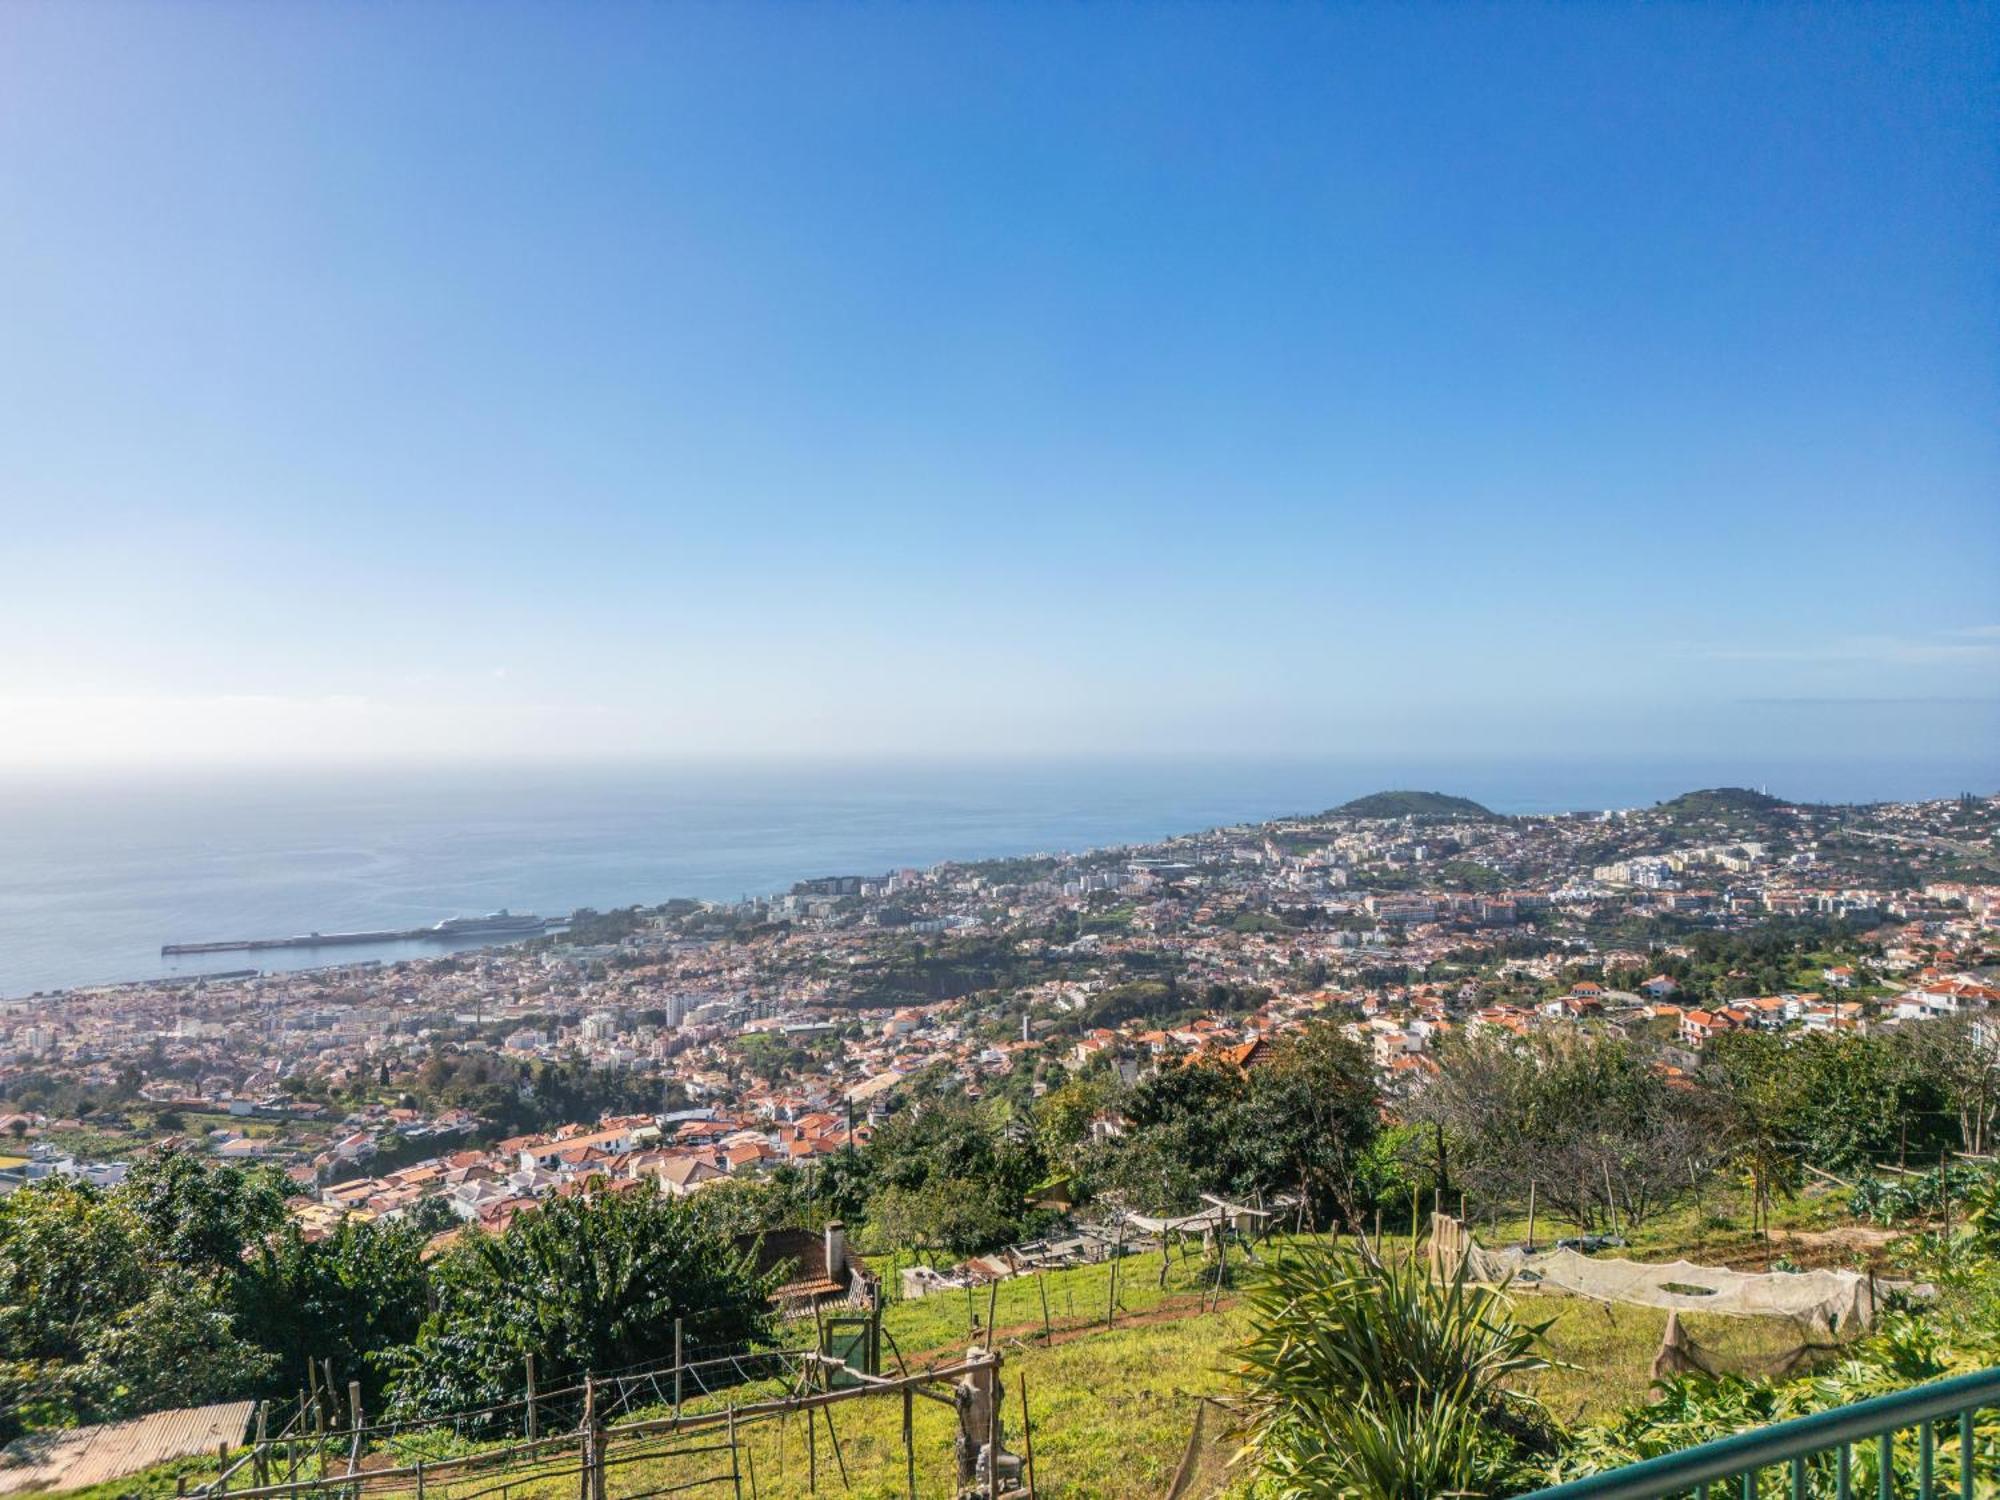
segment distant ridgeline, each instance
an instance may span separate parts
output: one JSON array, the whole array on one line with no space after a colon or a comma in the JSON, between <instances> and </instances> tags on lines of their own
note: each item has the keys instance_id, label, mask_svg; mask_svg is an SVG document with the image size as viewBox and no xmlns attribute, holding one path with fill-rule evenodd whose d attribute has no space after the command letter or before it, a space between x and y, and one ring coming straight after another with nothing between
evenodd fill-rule
<instances>
[{"instance_id":1,"label":"distant ridgeline","mask_svg":"<svg viewBox=\"0 0 2000 1500\"><path fill-rule=\"evenodd\" d=\"M1501 816L1471 799L1432 791L1395 790L1380 792L1354 799L1329 811L1325 816L1373 819L1395 819L1409 817L1491 820L1499 821Z\"/></svg>"}]
</instances>

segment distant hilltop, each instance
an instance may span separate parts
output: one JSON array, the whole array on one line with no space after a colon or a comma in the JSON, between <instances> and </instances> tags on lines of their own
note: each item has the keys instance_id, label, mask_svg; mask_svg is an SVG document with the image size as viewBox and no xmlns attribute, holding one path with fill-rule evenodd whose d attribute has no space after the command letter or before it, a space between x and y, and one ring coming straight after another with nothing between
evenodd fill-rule
<instances>
[{"instance_id":1,"label":"distant hilltop","mask_svg":"<svg viewBox=\"0 0 2000 1500\"><path fill-rule=\"evenodd\" d=\"M1690 815L1741 813L1756 814L1769 812L1791 806L1785 799L1752 789L1736 787L1720 787L1687 792L1660 805L1664 810Z\"/></svg>"},{"instance_id":2,"label":"distant hilltop","mask_svg":"<svg viewBox=\"0 0 2000 1500\"><path fill-rule=\"evenodd\" d=\"M1375 819L1423 817L1494 820L1499 816L1472 799L1433 791L1394 790L1379 792L1354 799L1331 810L1329 816Z\"/></svg>"}]
</instances>

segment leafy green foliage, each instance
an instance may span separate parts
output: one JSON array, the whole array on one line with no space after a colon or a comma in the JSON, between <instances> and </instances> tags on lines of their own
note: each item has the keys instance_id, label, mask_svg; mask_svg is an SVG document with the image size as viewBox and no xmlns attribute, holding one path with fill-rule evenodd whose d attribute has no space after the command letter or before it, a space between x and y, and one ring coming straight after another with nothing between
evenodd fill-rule
<instances>
[{"instance_id":1,"label":"leafy green foliage","mask_svg":"<svg viewBox=\"0 0 2000 1500\"><path fill-rule=\"evenodd\" d=\"M1247 1297L1254 1332L1237 1351L1250 1435L1269 1487L1280 1497L1351 1497L1355 1500L1417 1500L1421 1497L1507 1493L1552 1448L1553 1436L1533 1405L1510 1392L1508 1382L1547 1365L1537 1346L1546 1325L1518 1323L1503 1292L1457 1279L1433 1281L1419 1262L1390 1265L1368 1255L1314 1245L1274 1261L1253 1283Z\"/></svg>"},{"instance_id":2,"label":"leafy green foliage","mask_svg":"<svg viewBox=\"0 0 2000 1500\"><path fill-rule=\"evenodd\" d=\"M238 1283L237 1302L243 1325L273 1357L275 1388L288 1392L307 1385L306 1361L332 1359L335 1368L362 1382L371 1408L382 1392L378 1356L415 1338L427 1308L427 1281L421 1255L426 1235L416 1226L376 1223L348 1218L324 1239L308 1240L291 1224L258 1246Z\"/></svg>"},{"instance_id":3,"label":"leafy green foliage","mask_svg":"<svg viewBox=\"0 0 2000 1500\"><path fill-rule=\"evenodd\" d=\"M519 1390L524 1355L535 1353L546 1386L573 1383L589 1372L626 1368L670 1349L677 1317L691 1345L739 1346L769 1333L768 1286L755 1273L750 1259L723 1237L694 1201L660 1196L650 1183L632 1191L613 1191L600 1178L594 1194L555 1198L517 1218L502 1235L471 1234L437 1263L431 1280L436 1309L425 1318L412 1345L388 1350L379 1361L390 1373L390 1411L410 1415L486 1407Z\"/></svg>"},{"instance_id":4,"label":"leafy green foliage","mask_svg":"<svg viewBox=\"0 0 2000 1500\"><path fill-rule=\"evenodd\" d=\"M148 1154L133 1165L118 1194L139 1220L153 1252L164 1261L197 1273L230 1272L240 1264L246 1247L284 1222L285 1179L270 1169L241 1170L212 1164L184 1149L168 1148Z\"/></svg>"}]
</instances>

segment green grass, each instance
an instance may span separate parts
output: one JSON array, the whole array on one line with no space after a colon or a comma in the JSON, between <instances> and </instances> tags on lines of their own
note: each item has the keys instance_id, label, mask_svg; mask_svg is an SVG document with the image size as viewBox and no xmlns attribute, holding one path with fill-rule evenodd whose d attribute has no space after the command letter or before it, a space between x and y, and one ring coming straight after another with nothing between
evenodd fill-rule
<instances>
[{"instance_id":1,"label":"green grass","mask_svg":"<svg viewBox=\"0 0 2000 1500\"><path fill-rule=\"evenodd\" d=\"M1072 1500L1149 1500L1163 1492L1182 1456L1199 1397L1231 1391L1231 1350L1248 1332L1244 1313L1228 1291L1217 1310L1201 1311L1215 1263L1174 1255L1164 1289L1159 1284L1160 1256L1130 1256L1118 1264L1118 1323L1103 1327L1112 1267L1096 1265L1049 1273L1042 1287L1030 1276L975 1289L969 1310L965 1292L947 1292L885 1308L884 1327L910 1369L943 1365L963 1357L976 1316L983 1345L990 1298L1004 1366L1009 1447L1020 1449L1020 1379L1026 1375L1039 1490ZM1533 1377L1529 1390L1565 1425L1602 1416L1644 1399L1665 1313L1525 1292L1516 1298L1522 1318L1554 1320L1547 1343L1558 1367ZM843 1491L823 1417L817 1430L820 1493L879 1500L906 1494L899 1397L843 1402L834 1413L852 1490ZM745 1428L745 1463L755 1467L759 1500L791 1500L808 1494L805 1424L797 1415ZM921 1398L914 1407L918 1495L947 1497L953 1491L952 1412ZM1773 1354L1798 1342L1789 1324L1697 1314L1683 1320L1696 1341L1724 1353ZM166 1500L179 1473L194 1487L215 1474L213 1457L186 1461L77 1494L80 1500ZM713 1469L714 1455L702 1460L649 1457L611 1470L610 1494L644 1494ZM574 1500L576 1476L553 1474L510 1483L508 1500ZM493 1482L488 1478L427 1485L426 1500L448 1500ZM727 1393L739 1404L781 1393L767 1381ZM1053 1343L1045 1345L1041 1292L1046 1287ZM897 1374L898 1361L884 1340L884 1374ZM687 1402L687 1410L715 1409L725 1397ZM1267 1257L1284 1252L1282 1239L1259 1251ZM455 1446L431 1441L424 1445L432 1456Z\"/></svg>"}]
</instances>

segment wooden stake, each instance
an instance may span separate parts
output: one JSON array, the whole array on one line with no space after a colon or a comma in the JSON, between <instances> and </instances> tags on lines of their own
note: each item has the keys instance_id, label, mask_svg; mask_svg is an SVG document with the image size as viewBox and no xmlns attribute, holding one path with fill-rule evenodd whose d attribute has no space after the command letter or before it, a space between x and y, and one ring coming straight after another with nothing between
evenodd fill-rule
<instances>
[{"instance_id":1,"label":"wooden stake","mask_svg":"<svg viewBox=\"0 0 2000 1500\"><path fill-rule=\"evenodd\" d=\"M537 1440L539 1427L538 1414L536 1356L531 1352L524 1356L526 1386L525 1405L525 1435L530 1442Z\"/></svg>"},{"instance_id":2,"label":"wooden stake","mask_svg":"<svg viewBox=\"0 0 2000 1500\"><path fill-rule=\"evenodd\" d=\"M1531 1179L1528 1212L1527 1237L1527 1251L1532 1254L1535 1248L1535 1229L1537 1198L1537 1183Z\"/></svg>"},{"instance_id":3,"label":"wooden stake","mask_svg":"<svg viewBox=\"0 0 2000 1500\"><path fill-rule=\"evenodd\" d=\"M267 1430L268 1401L260 1400L257 1405L255 1419L255 1457L253 1471L257 1486L264 1487L269 1481Z\"/></svg>"},{"instance_id":4,"label":"wooden stake","mask_svg":"<svg viewBox=\"0 0 2000 1500\"><path fill-rule=\"evenodd\" d=\"M683 1319L677 1316L674 1321L674 1415L678 1420L682 1407L684 1355L683 1332Z\"/></svg>"},{"instance_id":5,"label":"wooden stake","mask_svg":"<svg viewBox=\"0 0 2000 1500\"><path fill-rule=\"evenodd\" d=\"M358 1380L349 1382L349 1408L352 1433L348 1469L349 1474L355 1473L358 1469L364 1438L363 1430L364 1424L360 1384Z\"/></svg>"},{"instance_id":6,"label":"wooden stake","mask_svg":"<svg viewBox=\"0 0 2000 1500\"><path fill-rule=\"evenodd\" d=\"M908 1500L916 1500L916 1486L913 1425L913 1393L909 1386L905 1385L902 1392L903 1410L902 1435L905 1449L907 1492Z\"/></svg>"},{"instance_id":7,"label":"wooden stake","mask_svg":"<svg viewBox=\"0 0 2000 1500\"><path fill-rule=\"evenodd\" d=\"M844 1491L851 1488L848 1475L834 1422L830 1405L822 1405L818 1409L824 1414L829 1431L829 1436L833 1446Z\"/></svg>"},{"instance_id":8,"label":"wooden stake","mask_svg":"<svg viewBox=\"0 0 2000 1500\"><path fill-rule=\"evenodd\" d=\"M1052 1342L1052 1331L1046 1287L1046 1270L1037 1272L1037 1282L1044 1319L1045 1344Z\"/></svg>"},{"instance_id":9,"label":"wooden stake","mask_svg":"<svg viewBox=\"0 0 2000 1500\"><path fill-rule=\"evenodd\" d=\"M1024 1460L1028 1494L1031 1500L1035 1493L1035 1476L1032 1440L1032 1429L1029 1411L1024 1369L1019 1376L1019 1385L1024 1446Z\"/></svg>"},{"instance_id":10,"label":"wooden stake","mask_svg":"<svg viewBox=\"0 0 2000 1500\"><path fill-rule=\"evenodd\" d=\"M1124 1221L1121 1216L1109 1274L1106 1328L1115 1326L1116 1295L1119 1267L1122 1258L1122 1240Z\"/></svg>"}]
</instances>

